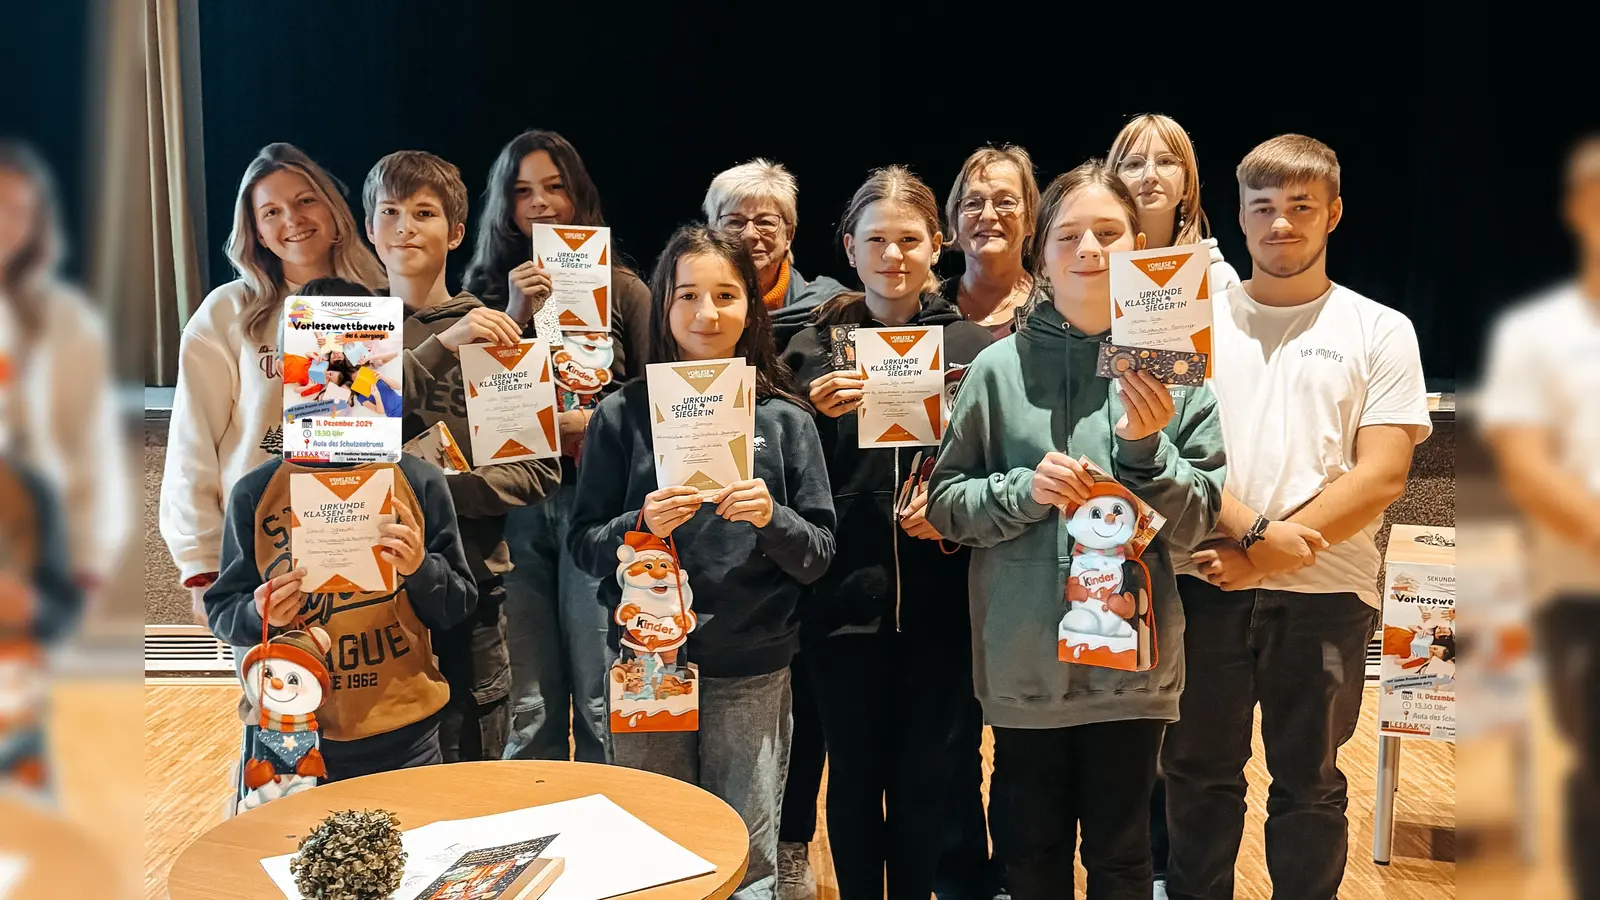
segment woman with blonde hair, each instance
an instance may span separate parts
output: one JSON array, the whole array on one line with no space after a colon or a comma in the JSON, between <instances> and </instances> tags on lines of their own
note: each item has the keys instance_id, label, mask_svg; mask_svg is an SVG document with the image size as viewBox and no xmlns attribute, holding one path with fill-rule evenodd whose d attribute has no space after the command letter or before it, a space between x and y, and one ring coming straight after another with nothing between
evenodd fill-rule
<instances>
[{"instance_id":1,"label":"woman with blonde hair","mask_svg":"<svg viewBox=\"0 0 1600 900\"><path fill-rule=\"evenodd\" d=\"M962 276L947 283L943 296L959 308L964 318L988 329L997 341L1013 331L1017 309L1025 303L1034 285L1029 273L1033 241L1033 215L1038 205L1039 193L1032 160L1024 148L1008 144L982 147L968 157L950 191L944 209L948 232L947 246L959 249L966 263Z\"/></svg>"},{"instance_id":2,"label":"woman with blonde hair","mask_svg":"<svg viewBox=\"0 0 1600 900\"><path fill-rule=\"evenodd\" d=\"M237 479L282 450L282 389L279 338L283 300L310 280L332 276L377 289L385 284L383 269L361 239L361 231L344 198L344 187L298 148L284 142L265 146L246 168L237 195L226 253L240 277L213 290L188 320L180 342L179 365L159 507L160 527L200 621L204 621L202 597L219 569L226 499Z\"/></svg>"},{"instance_id":3,"label":"woman with blonde hair","mask_svg":"<svg viewBox=\"0 0 1600 900\"><path fill-rule=\"evenodd\" d=\"M132 503L130 481L124 466L108 335L97 309L61 277L59 268L66 249L60 230L60 210L49 169L29 146L0 140L0 450L40 477L63 511L70 569L79 587L92 591L107 580L131 531Z\"/></svg>"},{"instance_id":4,"label":"woman with blonde hair","mask_svg":"<svg viewBox=\"0 0 1600 900\"><path fill-rule=\"evenodd\" d=\"M1160 114L1144 114L1129 121L1115 137L1106 162L1133 195L1139 214L1139 226L1146 236L1149 248L1202 244L1207 247L1210 255L1209 290L1214 294L1241 282L1237 273L1224 259L1200 202L1200 180L1193 143L1183 128L1170 117Z\"/></svg>"}]
</instances>

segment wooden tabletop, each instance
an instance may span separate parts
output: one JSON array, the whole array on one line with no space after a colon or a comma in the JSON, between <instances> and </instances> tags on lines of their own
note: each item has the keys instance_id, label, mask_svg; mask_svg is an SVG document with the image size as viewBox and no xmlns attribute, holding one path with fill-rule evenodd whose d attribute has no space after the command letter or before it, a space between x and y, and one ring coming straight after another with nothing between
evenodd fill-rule
<instances>
[{"instance_id":1,"label":"wooden tabletop","mask_svg":"<svg viewBox=\"0 0 1600 900\"><path fill-rule=\"evenodd\" d=\"M171 900L280 900L283 896L259 864L261 859L295 852L300 839L332 811L351 809L385 809L397 814L405 831L438 821L476 817L601 794L669 838L718 867L715 873L626 895L631 900L721 900L731 895L743 877L748 861L748 835L741 819L727 804L704 790L666 777L627 768L573 762L493 761L412 768L330 784L271 802L219 824L192 843L175 862L168 877Z\"/></svg>"},{"instance_id":2,"label":"wooden tabletop","mask_svg":"<svg viewBox=\"0 0 1600 900\"><path fill-rule=\"evenodd\" d=\"M62 897L126 897L128 893L116 890L118 876L107 853L81 829L55 814L23 801L4 797L0 802L0 857L24 857L26 867L21 879L6 896L7 900L44 900Z\"/></svg>"}]
</instances>

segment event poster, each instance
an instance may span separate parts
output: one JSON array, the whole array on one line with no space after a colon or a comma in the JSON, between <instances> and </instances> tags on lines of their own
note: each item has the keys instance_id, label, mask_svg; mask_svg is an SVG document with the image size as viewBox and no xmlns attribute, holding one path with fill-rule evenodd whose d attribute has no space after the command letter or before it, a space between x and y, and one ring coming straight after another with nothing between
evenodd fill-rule
<instances>
[{"instance_id":1,"label":"event poster","mask_svg":"<svg viewBox=\"0 0 1600 900\"><path fill-rule=\"evenodd\" d=\"M649 364L646 369L658 487L686 485L700 490L705 500L727 485L753 477L755 372L743 358L718 360Z\"/></svg>"},{"instance_id":2,"label":"event poster","mask_svg":"<svg viewBox=\"0 0 1600 900\"><path fill-rule=\"evenodd\" d=\"M535 223L531 226L535 262L552 280L552 293L546 302L555 304L559 311L558 323L563 330L609 333L611 324L610 313L611 270L610 263L610 230L606 227L548 225Z\"/></svg>"},{"instance_id":3,"label":"event poster","mask_svg":"<svg viewBox=\"0 0 1600 900\"><path fill-rule=\"evenodd\" d=\"M1391 530L1386 561L1387 572L1382 614L1379 715L1379 733L1454 741L1456 734L1456 605L1455 532L1454 528L1395 525Z\"/></svg>"},{"instance_id":4,"label":"event poster","mask_svg":"<svg viewBox=\"0 0 1600 900\"><path fill-rule=\"evenodd\" d=\"M559 456L555 410L556 396L551 354L546 341L526 340L508 348L477 343L460 346L460 361L465 387L473 465L477 466Z\"/></svg>"},{"instance_id":5,"label":"event poster","mask_svg":"<svg viewBox=\"0 0 1600 900\"><path fill-rule=\"evenodd\" d=\"M1214 375L1212 304L1208 281L1210 258L1208 246L1198 244L1110 254L1110 287L1113 314L1110 341L1118 346L1207 354L1206 378Z\"/></svg>"},{"instance_id":6,"label":"event poster","mask_svg":"<svg viewBox=\"0 0 1600 900\"><path fill-rule=\"evenodd\" d=\"M405 314L402 300L390 297L290 297L286 299L282 344L284 396L283 454L288 461L344 462L397 462L401 456L403 351L401 329Z\"/></svg>"},{"instance_id":7,"label":"event poster","mask_svg":"<svg viewBox=\"0 0 1600 900\"><path fill-rule=\"evenodd\" d=\"M294 567L306 569L302 588L308 593L363 592L393 592L396 588L396 571L381 548L382 526L396 522L393 466L375 466L370 468L297 472L290 474L291 546Z\"/></svg>"},{"instance_id":8,"label":"event poster","mask_svg":"<svg viewBox=\"0 0 1600 900\"><path fill-rule=\"evenodd\" d=\"M909 326L896 328L856 328L855 335L856 358L866 377L861 405L858 410L858 447L863 448L939 445L945 426L943 351L943 326Z\"/></svg>"}]
</instances>

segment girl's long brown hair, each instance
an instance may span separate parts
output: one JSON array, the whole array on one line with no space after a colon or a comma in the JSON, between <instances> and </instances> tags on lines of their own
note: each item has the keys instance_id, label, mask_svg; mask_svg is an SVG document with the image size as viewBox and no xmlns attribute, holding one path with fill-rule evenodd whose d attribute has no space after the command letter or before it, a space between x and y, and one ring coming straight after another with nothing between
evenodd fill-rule
<instances>
[{"instance_id":1,"label":"girl's long brown hair","mask_svg":"<svg viewBox=\"0 0 1600 900\"><path fill-rule=\"evenodd\" d=\"M872 204L883 201L900 203L912 209L924 222L930 242L940 233L940 212L937 199L927 185L903 166L893 165L872 171L853 196L840 222L838 234L841 241L845 235L853 235L866 211ZM864 292L852 291L839 294L820 305L812 318L813 323L826 325L865 322ZM928 279L920 291L923 296L940 291L940 280L930 265Z\"/></svg>"},{"instance_id":2,"label":"girl's long brown hair","mask_svg":"<svg viewBox=\"0 0 1600 900\"><path fill-rule=\"evenodd\" d=\"M36 196L36 209L31 232L21 248L5 269L0 291L11 298L16 321L24 339L35 335L43 323L45 295L48 284L57 277L60 263L65 251L60 219L60 207L51 172L42 159L28 146L19 142L0 141L0 170L20 175L33 186Z\"/></svg>"},{"instance_id":3,"label":"girl's long brown hair","mask_svg":"<svg viewBox=\"0 0 1600 900\"><path fill-rule=\"evenodd\" d=\"M792 374L775 349L771 322L760 292L756 269L747 249L741 241L728 238L702 224L682 226L669 240L657 261L651 280L651 359L658 362L679 361L681 357L678 344L671 332L668 308L673 299L678 261L688 256L707 255L723 259L733 267L745 289L747 297L746 321L734 352L756 369L756 394L758 398L774 397L786 400L811 413L812 407L794 392Z\"/></svg>"},{"instance_id":4,"label":"girl's long brown hair","mask_svg":"<svg viewBox=\"0 0 1600 900\"><path fill-rule=\"evenodd\" d=\"M1146 134L1153 130L1181 162L1185 177L1184 190L1177 209L1179 226L1172 240L1172 246L1198 243L1210 236L1211 232L1208 220L1200 204L1200 181L1195 150L1187 133L1175 120L1163 114L1144 114L1128 122L1117 135L1107 156L1107 164L1113 173Z\"/></svg>"},{"instance_id":5,"label":"girl's long brown hair","mask_svg":"<svg viewBox=\"0 0 1600 900\"><path fill-rule=\"evenodd\" d=\"M345 199L345 187L294 145L279 142L263 147L245 170L236 199L233 224L226 245L226 253L245 286L243 332L257 342L275 331L288 289L280 259L260 243L252 202L253 189L264 178L281 170L295 171L305 177L321 200L328 205L337 233L332 252L332 276L379 289L387 284L386 274L373 253L363 241L362 233Z\"/></svg>"},{"instance_id":6,"label":"girl's long brown hair","mask_svg":"<svg viewBox=\"0 0 1600 900\"><path fill-rule=\"evenodd\" d=\"M1049 290L1044 248L1052 226L1064 202L1071 194L1085 187L1098 186L1110 192L1118 201L1128 218L1131 233L1138 234L1140 230L1137 205L1128 189L1114 169L1100 159L1091 158L1068 172L1059 175L1051 181L1042 196L1035 225L1035 231L1038 241L1032 274L1035 286L1035 295L1030 304L1046 300Z\"/></svg>"}]
</instances>

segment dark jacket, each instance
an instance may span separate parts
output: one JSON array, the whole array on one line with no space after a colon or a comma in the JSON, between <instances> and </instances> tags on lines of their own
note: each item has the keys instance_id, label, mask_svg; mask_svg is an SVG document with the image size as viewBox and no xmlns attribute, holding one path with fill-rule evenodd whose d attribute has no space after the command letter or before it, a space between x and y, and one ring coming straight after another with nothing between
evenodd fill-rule
<instances>
[{"instance_id":1,"label":"dark jacket","mask_svg":"<svg viewBox=\"0 0 1600 900\"><path fill-rule=\"evenodd\" d=\"M811 415L784 399L762 399L756 404L754 473L765 481L775 505L771 521L763 528L719 518L707 504L671 535L693 592L692 607L699 620L686 645L687 657L707 677L745 677L775 672L788 666L799 644L795 611L804 585L821 578L833 557L835 519L825 465ZM600 579L599 602L613 612L621 600L617 551L628 531L645 530L637 521L646 495L657 489L647 384L640 379L602 401L589 426L567 545L579 568ZM612 621L607 644L616 651L620 630Z\"/></svg>"},{"instance_id":2,"label":"dark jacket","mask_svg":"<svg viewBox=\"0 0 1600 900\"><path fill-rule=\"evenodd\" d=\"M846 286L831 277L822 276L808 282L791 264L789 284L782 307L771 313L775 345L780 349L785 348L794 335L809 325L816 308L830 299L849 290Z\"/></svg>"},{"instance_id":3,"label":"dark jacket","mask_svg":"<svg viewBox=\"0 0 1600 900\"><path fill-rule=\"evenodd\" d=\"M811 588L803 613L808 636L898 630L962 650L969 639L966 578L969 555L964 547L947 556L936 541L911 538L900 527L892 507L920 449L924 459L931 458L939 448L859 449L856 413L834 418L818 413L814 418L824 448L838 522L836 530L838 551L830 571ZM923 309L907 324L944 326L945 369L966 367L991 340L987 330L964 321L953 306L936 295L925 296ZM783 355L802 390L830 370L826 325L812 325L797 332ZM881 327L883 323L870 320L864 302L851 306L855 322L865 327Z\"/></svg>"},{"instance_id":4,"label":"dark jacket","mask_svg":"<svg viewBox=\"0 0 1600 900\"><path fill-rule=\"evenodd\" d=\"M70 543L60 505L46 483L11 457L0 457L0 573L13 572L33 589L37 601L35 618L26 630L28 638L42 644L49 644L65 638L80 620L84 603L83 593L72 578L69 562ZM22 636L0 632L0 640Z\"/></svg>"},{"instance_id":5,"label":"dark jacket","mask_svg":"<svg viewBox=\"0 0 1600 900\"><path fill-rule=\"evenodd\" d=\"M480 603L470 621L434 636L441 669L457 692L470 691L479 704L493 703L509 695L511 680L501 606L504 576L513 568L504 535L508 511L545 501L559 488L562 472L553 460L530 460L484 466L445 478L455 506L463 549L479 590ZM446 351L436 337L482 303L464 291L446 303L412 312L404 322L403 337L405 349L403 440L409 440L443 420L470 460L472 436L458 355Z\"/></svg>"}]
</instances>

